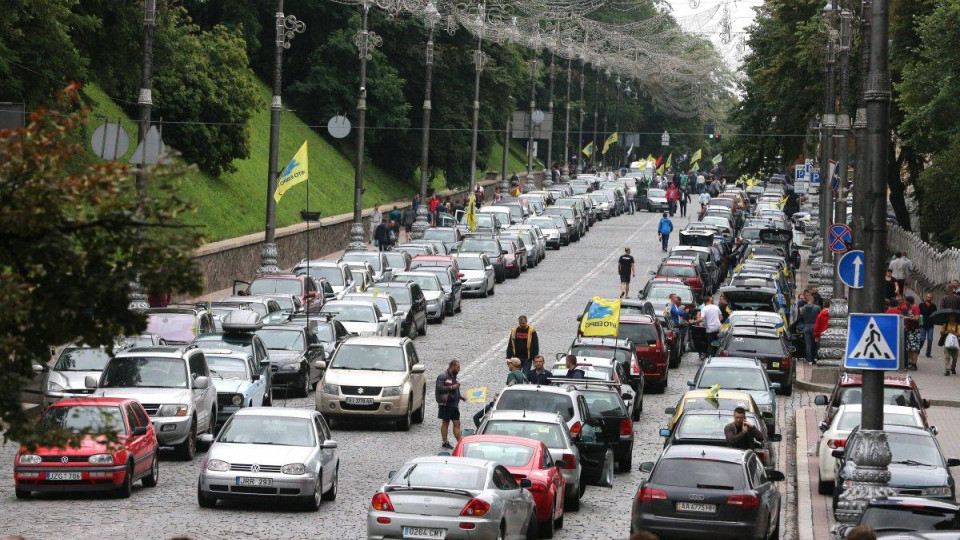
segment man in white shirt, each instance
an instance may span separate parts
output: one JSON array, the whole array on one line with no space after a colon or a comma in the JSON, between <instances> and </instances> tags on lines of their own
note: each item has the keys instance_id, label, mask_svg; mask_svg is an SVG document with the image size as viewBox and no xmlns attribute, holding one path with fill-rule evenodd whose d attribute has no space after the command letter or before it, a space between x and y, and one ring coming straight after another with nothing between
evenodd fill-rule
<instances>
[{"instance_id":1,"label":"man in white shirt","mask_svg":"<svg viewBox=\"0 0 960 540\"><path fill-rule=\"evenodd\" d=\"M706 329L707 349L706 357L714 357L716 350L716 343L721 326L721 312L718 306L714 305L712 296L707 296L704 300L704 305L698 316L697 323L702 323Z\"/></svg>"},{"instance_id":2,"label":"man in white shirt","mask_svg":"<svg viewBox=\"0 0 960 540\"><path fill-rule=\"evenodd\" d=\"M912 261L905 256L902 252L897 252L894 260L889 263L889 268L892 272L892 276L899 286L899 291L901 295L905 295L906 287L907 283L906 282L914 268Z\"/></svg>"},{"instance_id":3,"label":"man in white shirt","mask_svg":"<svg viewBox=\"0 0 960 540\"><path fill-rule=\"evenodd\" d=\"M379 204L375 204L373 211L371 214L370 242L373 243L376 229L380 224L383 220L383 216Z\"/></svg>"},{"instance_id":4,"label":"man in white shirt","mask_svg":"<svg viewBox=\"0 0 960 540\"><path fill-rule=\"evenodd\" d=\"M697 185L697 192L701 194L704 190L706 182L705 176L702 174L698 174L696 181Z\"/></svg>"}]
</instances>

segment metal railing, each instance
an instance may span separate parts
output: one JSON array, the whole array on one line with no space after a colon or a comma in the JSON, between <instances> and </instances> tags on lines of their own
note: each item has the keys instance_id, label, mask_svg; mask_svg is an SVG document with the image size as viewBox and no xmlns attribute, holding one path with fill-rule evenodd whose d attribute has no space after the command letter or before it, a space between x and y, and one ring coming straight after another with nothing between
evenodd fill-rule
<instances>
[{"instance_id":1,"label":"metal railing","mask_svg":"<svg viewBox=\"0 0 960 540\"><path fill-rule=\"evenodd\" d=\"M914 263L914 277L919 278L927 290L915 292L933 292L938 302L944 287L950 280L960 278L960 250L953 248L941 250L925 242L915 233L908 231L891 223L888 227L887 245L890 253L902 252Z\"/></svg>"}]
</instances>

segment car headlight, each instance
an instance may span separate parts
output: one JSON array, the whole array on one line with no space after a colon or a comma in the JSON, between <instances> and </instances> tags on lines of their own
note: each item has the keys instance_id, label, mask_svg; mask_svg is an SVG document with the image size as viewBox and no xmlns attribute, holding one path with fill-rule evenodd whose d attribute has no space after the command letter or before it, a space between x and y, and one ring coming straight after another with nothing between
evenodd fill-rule
<instances>
[{"instance_id":1,"label":"car headlight","mask_svg":"<svg viewBox=\"0 0 960 540\"><path fill-rule=\"evenodd\" d=\"M19 457L19 463L22 465L33 465L41 463L41 458L39 455L29 454L24 454Z\"/></svg>"},{"instance_id":2,"label":"car headlight","mask_svg":"<svg viewBox=\"0 0 960 540\"><path fill-rule=\"evenodd\" d=\"M339 385L333 384L323 383L322 390L324 394L339 395L340 390Z\"/></svg>"},{"instance_id":3,"label":"car headlight","mask_svg":"<svg viewBox=\"0 0 960 540\"><path fill-rule=\"evenodd\" d=\"M944 496L948 497L951 496L951 490L949 486L940 486L938 487L930 487L922 489L922 496L936 496L940 497Z\"/></svg>"},{"instance_id":4,"label":"car headlight","mask_svg":"<svg viewBox=\"0 0 960 540\"><path fill-rule=\"evenodd\" d=\"M281 473L291 475L301 475L305 473L305 465L301 463L293 463L282 466Z\"/></svg>"},{"instance_id":5,"label":"car headlight","mask_svg":"<svg viewBox=\"0 0 960 540\"><path fill-rule=\"evenodd\" d=\"M88 460L91 464L105 465L114 463L114 458L112 454L96 454L89 457Z\"/></svg>"},{"instance_id":6,"label":"car headlight","mask_svg":"<svg viewBox=\"0 0 960 540\"><path fill-rule=\"evenodd\" d=\"M220 460L215 459L211 459L207 461L206 469L210 471L219 472L224 472L229 470L230 466L227 462Z\"/></svg>"},{"instance_id":7,"label":"car headlight","mask_svg":"<svg viewBox=\"0 0 960 540\"><path fill-rule=\"evenodd\" d=\"M772 404L758 404L758 407L761 413L771 413L771 415L773 411L773 407Z\"/></svg>"},{"instance_id":8,"label":"car headlight","mask_svg":"<svg viewBox=\"0 0 960 540\"><path fill-rule=\"evenodd\" d=\"M232 405L237 406L241 405L243 401L243 396L239 394L236 394L232 396L231 401Z\"/></svg>"},{"instance_id":9,"label":"car headlight","mask_svg":"<svg viewBox=\"0 0 960 540\"><path fill-rule=\"evenodd\" d=\"M442 298L438 298L430 302L430 305L433 306L439 307L440 306L442 302Z\"/></svg>"},{"instance_id":10,"label":"car headlight","mask_svg":"<svg viewBox=\"0 0 960 540\"><path fill-rule=\"evenodd\" d=\"M301 368L299 363L291 363L289 364L283 365L280 369L280 371L287 371L285 372L297 371Z\"/></svg>"},{"instance_id":11,"label":"car headlight","mask_svg":"<svg viewBox=\"0 0 960 540\"><path fill-rule=\"evenodd\" d=\"M66 389L61 385L53 381L49 381L48 383L47 390L50 392L65 392Z\"/></svg>"},{"instance_id":12,"label":"car headlight","mask_svg":"<svg viewBox=\"0 0 960 540\"><path fill-rule=\"evenodd\" d=\"M159 417L167 417L186 416L188 411L188 406L180 404L170 404L166 405L162 405L158 410L157 415Z\"/></svg>"},{"instance_id":13,"label":"car headlight","mask_svg":"<svg viewBox=\"0 0 960 540\"><path fill-rule=\"evenodd\" d=\"M398 396L402 394L402 387L398 386L392 387L384 387L382 391L382 396L387 397Z\"/></svg>"}]
</instances>

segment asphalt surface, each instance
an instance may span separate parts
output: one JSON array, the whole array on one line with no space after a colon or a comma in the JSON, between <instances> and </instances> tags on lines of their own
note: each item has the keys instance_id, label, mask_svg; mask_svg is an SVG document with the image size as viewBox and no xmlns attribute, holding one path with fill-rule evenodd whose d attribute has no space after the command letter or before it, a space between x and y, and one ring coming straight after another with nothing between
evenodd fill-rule
<instances>
[{"instance_id":1,"label":"asphalt surface","mask_svg":"<svg viewBox=\"0 0 960 540\"><path fill-rule=\"evenodd\" d=\"M386 479L388 472L413 457L441 452L437 406L432 397L432 382L452 358L462 361L460 380L464 388L487 386L492 391L502 389L507 372L504 362L507 335L518 315L525 314L538 332L541 352L551 362L556 353L565 351L577 330L576 318L592 295L614 298L619 294L616 261L625 246L631 247L638 269L632 293L646 281L646 271L655 269L663 255L655 232L659 214L637 213L598 223L581 241L548 254L547 259L518 278L497 285L495 297L464 300L463 311L440 325L430 325L426 336L414 341L421 359L426 365L429 396L425 422L401 433L387 423L338 424L333 433L339 444L341 464L338 500L324 503L319 512L302 512L280 504L219 502L217 509L201 510L196 501L197 476L203 453L192 462L175 461L169 453L162 454L159 485L149 489L136 484L132 497L123 501L106 494L44 495L25 501L15 500L13 488L14 445L0 446L0 519L0 535L21 534L27 539L90 539L167 538L182 534L196 539L221 538L357 539L365 537L365 521L370 498ZM655 460L663 445L658 431L667 418L662 409L674 405L699 365L694 353L687 353L678 369L672 371L665 395L646 394L642 419L635 423L634 471L617 475L613 488L588 487L579 512L567 513L563 530L557 530L556 539L628 537L630 508L638 485L645 475L635 469L642 461ZM780 450L781 468L789 478L780 488L784 494L781 533L783 538L797 538L789 504L794 500L793 410L811 398L797 390L791 398L780 397L778 430L785 434ZM313 392L307 399L277 400L276 406L314 408ZM481 406L462 404L463 427L472 427L471 417ZM675 217L675 229L682 229L688 219Z\"/></svg>"}]
</instances>

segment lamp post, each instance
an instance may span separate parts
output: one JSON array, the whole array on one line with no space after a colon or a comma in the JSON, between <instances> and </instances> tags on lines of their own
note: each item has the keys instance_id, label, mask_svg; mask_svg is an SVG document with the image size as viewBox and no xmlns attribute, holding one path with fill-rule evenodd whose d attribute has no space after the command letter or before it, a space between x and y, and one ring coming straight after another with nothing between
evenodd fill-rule
<instances>
[{"instance_id":1,"label":"lamp post","mask_svg":"<svg viewBox=\"0 0 960 540\"><path fill-rule=\"evenodd\" d=\"M845 8L840 11L840 109L837 121L837 130L839 134L838 169L839 178L834 220L835 223L846 223L847 219L846 189L847 173L848 166L847 161L849 146L851 123L847 109L849 98L849 59L852 42L852 26L853 12ZM839 272L835 269L832 278L833 298L843 297L845 292L845 286L839 278Z\"/></svg>"},{"instance_id":2,"label":"lamp post","mask_svg":"<svg viewBox=\"0 0 960 540\"><path fill-rule=\"evenodd\" d=\"M661 136L662 156L667 156L667 150L670 144L670 137L669 132L665 130ZM665 162L662 163L664 167L664 171L663 178L666 179L666 169Z\"/></svg>"},{"instance_id":3,"label":"lamp post","mask_svg":"<svg viewBox=\"0 0 960 540\"><path fill-rule=\"evenodd\" d=\"M539 34L537 31L530 39L530 43L532 50L530 62L530 94L528 128L527 165L527 173L524 186L524 191L531 191L535 189L533 170L533 163L535 155L534 148L534 116L536 112L536 91L540 49Z\"/></svg>"},{"instance_id":4,"label":"lamp post","mask_svg":"<svg viewBox=\"0 0 960 540\"><path fill-rule=\"evenodd\" d=\"M547 144L547 155L545 163L543 185L547 187L553 186L553 123L554 101L554 94L556 74L555 58L555 54L551 49L551 57L549 71L548 104L548 110L551 122L549 136Z\"/></svg>"},{"instance_id":5,"label":"lamp post","mask_svg":"<svg viewBox=\"0 0 960 540\"><path fill-rule=\"evenodd\" d=\"M619 111L621 94L622 82L618 75L615 82L616 91L614 123L614 132L618 134L618 142L615 143L615 157L614 166L618 169L620 168L619 139Z\"/></svg>"},{"instance_id":6,"label":"lamp post","mask_svg":"<svg viewBox=\"0 0 960 540\"><path fill-rule=\"evenodd\" d=\"M366 101L367 92L366 85L367 61L372 58L371 47L380 47L383 42L382 38L372 31L368 31L368 17L372 1L364 0L361 5L362 11L362 27L359 33L355 36L354 41L359 50L360 62L360 80L357 105L358 121L355 172L353 221L350 231L350 242L345 251L365 251L367 247L362 219L363 171L364 165L365 141Z\"/></svg>"},{"instance_id":7,"label":"lamp post","mask_svg":"<svg viewBox=\"0 0 960 540\"><path fill-rule=\"evenodd\" d=\"M275 241L275 225L276 203L274 196L277 186L277 176L281 113L282 109L281 95L282 87L282 59L284 50L290 48L290 42L297 33L302 33L305 29L305 24L292 15L283 15L283 0L277 0L277 10L275 16L275 59L270 121L270 140L268 160L265 239L261 254L261 265L258 272L262 274L280 274L277 264L277 247Z\"/></svg>"},{"instance_id":8,"label":"lamp post","mask_svg":"<svg viewBox=\"0 0 960 540\"><path fill-rule=\"evenodd\" d=\"M486 8L485 4L479 4L477 8L477 16L476 20L477 28L477 47L474 54L475 72L475 82L473 106L470 164L470 176L469 181L471 194L476 191L476 166L480 101L479 103L480 82L480 78L483 68L484 58L484 54L482 50L482 43L486 20Z\"/></svg>"},{"instance_id":9,"label":"lamp post","mask_svg":"<svg viewBox=\"0 0 960 540\"><path fill-rule=\"evenodd\" d=\"M828 0L823 10L823 15L827 28L827 40L825 70L824 101L824 109L821 128L821 157L820 162L821 180L819 196L820 238L824 243L827 237L832 216L832 178L829 173L830 159L833 153L833 137L837 122L835 111L835 77L834 20L836 12L835 0ZM832 250L823 249L823 269L830 268L832 274Z\"/></svg>"},{"instance_id":10,"label":"lamp post","mask_svg":"<svg viewBox=\"0 0 960 540\"><path fill-rule=\"evenodd\" d=\"M603 87L603 121L601 135L600 139L604 140L604 147L607 138L609 137L608 124L608 93L610 84L610 72L608 69L605 74L606 75ZM601 165L606 169L606 160L605 153L601 153Z\"/></svg>"},{"instance_id":11,"label":"lamp post","mask_svg":"<svg viewBox=\"0 0 960 540\"><path fill-rule=\"evenodd\" d=\"M577 157L577 172L584 172L586 167L583 167L583 125L584 121L585 77L585 59L581 59L580 87L579 108L578 134Z\"/></svg>"},{"instance_id":12,"label":"lamp post","mask_svg":"<svg viewBox=\"0 0 960 540\"><path fill-rule=\"evenodd\" d=\"M593 124L593 135L592 139L593 149L592 158L594 169L595 171L597 165L598 147L597 136L598 132L599 108L599 97L600 75L599 66L595 66L594 101Z\"/></svg>"},{"instance_id":13,"label":"lamp post","mask_svg":"<svg viewBox=\"0 0 960 540\"><path fill-rule=\"evenodd\" d=\"M418 208L416 221L413 225L411 233L411 239L421 239L429 226L429 212L426 205L427 187L429 176L429 145L430 141L431 97L434 37L435 28L440 19L440 14L434 2L430 1L424 11L424 23L428 31L428 38L425 51L425 94L423 106L423 119L420 188L420 195L421 203Z\"/></svg>"},{"instance_id":14,"label":"lamp post","mask_svg":"<svg viewBox=\"0 0 960 540\"><path fill-rule=\"evenodd\" d=\"M570 121L571 101L572 57L568 59L568 64L566 72L567 78L566 105L564 139L564 148L563 167L561 181L568 182L570 172L569 163L571 152L569 138L570 140Z\"/></svg>"},{"instance_id":15,"label":"lamp post","mask_svg":"<svg viewBox=\"0 0 960 540\"><path fill-rule=\"evenodd\" d=\"M866 221L861 217L866 215L862 207L866 202L866 198L869 192L866 172L867 168L866 163L867 130L866 107L864 92L859 92L858 102L854 124L855 138L855 167L853 189L853 207L851 227L853 234L854 244L858 249L862 249L863 245L860 241L863 236L861 232L866 228ZM860 39L861 43L860 74L860 81L866 81L869 64L869 44L871 40L871 30L870 17L872 0L863 0L860 18L861 22ZM862 302L863 289L850 289L850 304L857 302Z\"/></svg>"}]
</instances>

